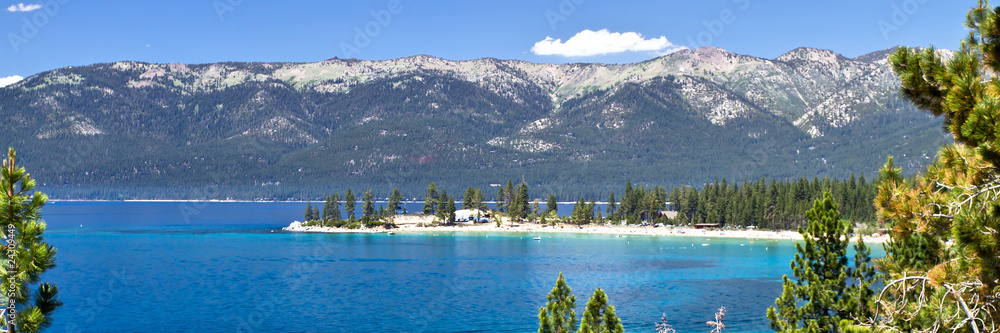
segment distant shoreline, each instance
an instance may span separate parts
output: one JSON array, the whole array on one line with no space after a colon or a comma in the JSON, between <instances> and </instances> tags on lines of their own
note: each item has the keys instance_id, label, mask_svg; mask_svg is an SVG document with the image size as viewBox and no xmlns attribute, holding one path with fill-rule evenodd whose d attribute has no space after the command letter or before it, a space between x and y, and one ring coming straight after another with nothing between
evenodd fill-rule
<instances>
[{"instance_id":1,"label":"distant shoreline","mask_svg":"<svg viewBox=\"0 0 1000 333\"><path fill-rule=\"evenodd\" d=\"M238 200L198 199L189 200L177 199L128 199L118 200L96 199L51 199L50 197L49 202L150 202L183 203L198 202L215 203L219 202L226 203L305 203L322 202L322 200L301 201L301 200L288 201L272 200ZM405 200L400 203L409 204L421 204L425 201L419 201ZM556 202L560 205L571 205L576 204L576 202ZM387 203L387 200L377 200L373 203ZM496 204L496 201L485 201L482 203L491 204ZM608 203L599 201L594 204L606 204ZM545 203L539 199L538 199L540 203Z\"/></svg>"},{"instance_id":2,"label":"distant shoreline","mask_svg":"<svg viewBox=\"0 0 1000 333\"><path fill-rule=\"evenodd\" d=\"M798 241L804 238L796 231L774 231L738 229L698 229L690 227L614 226L603 226L589 225L580 227L573 225L546 226L535 224L524 224L512 227L507 225L497 227L493 224L419 227L408 225L393 229L371 228L350 229L331 227L303 226L297 221L281 229L290 232L319 233L417 233L450 232L476 232L529 233L550 234L554 233L571 234L592 234L617 235L622 237L635 236L663 236L725 238L732 238L754 240L789 240ZM875 236L869 235L864 237L865 243L876 244L884 243L888 240L888 236L884 235ZM857 240L856 236L850 240Z\"/></svg>"}]
</instances>

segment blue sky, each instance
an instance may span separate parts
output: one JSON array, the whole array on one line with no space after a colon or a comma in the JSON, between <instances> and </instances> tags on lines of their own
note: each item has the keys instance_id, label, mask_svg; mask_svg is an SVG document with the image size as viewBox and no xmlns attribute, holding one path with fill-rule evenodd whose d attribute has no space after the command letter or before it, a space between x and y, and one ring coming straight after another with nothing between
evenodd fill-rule
<instances>
[{"instance_id":1,"label":"blue sky","mask_svg":"<svg viewBox=\"0 0 1000 333\"><path fill-rule=\"evenodd\" d=\"M225 61L316 61L331 58L387 59L422 54L457 60L489 57L547 63L594 62L617 63L641 61L682 48L709 45L752 56L774 58L799 46L828 49L852 57L898 45L955 48L966 32L962 24L966 11L977 1L929 0L766 1L762 0L662 1L558 0L451 1L403 0L346 1L175 0L163 1L0 0L0 78L16 75L25 76L56 68L125 60L161 63L201 63Z\"/></svg>"}]
</instances>

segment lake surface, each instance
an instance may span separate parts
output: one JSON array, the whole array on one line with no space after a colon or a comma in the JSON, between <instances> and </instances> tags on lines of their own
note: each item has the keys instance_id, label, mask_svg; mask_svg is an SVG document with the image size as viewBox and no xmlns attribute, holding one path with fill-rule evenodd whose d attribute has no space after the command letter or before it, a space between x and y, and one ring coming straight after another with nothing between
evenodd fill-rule
<instances>
[{"instance_id":1,"label":"lake surface","mask_svg":"<svg viewBox=\"0 0 1000 333\"><path fill-rule=\"evenodd\" d=\"M790 273L789 262L794 255L794 243L787 241L709 239L700 237L616 237L612 235L544 235L541 241L532 240L533 234L471 233L407 234L302 234L281 232L280 228L303 215L303 203L56 202L43 208L43 215L50 228L45 238L58 249L57 266L42 277L58 285L65 305L57 311L53 332L537 332L537 313L561 271L577 298L578 321L594 288L603 288L628 332L653 332L663 312L679 332L704 332L718 307L725 306L728 332L769 332L764 313L781 291L780 277Z\"/></svg>"}]
</instances>

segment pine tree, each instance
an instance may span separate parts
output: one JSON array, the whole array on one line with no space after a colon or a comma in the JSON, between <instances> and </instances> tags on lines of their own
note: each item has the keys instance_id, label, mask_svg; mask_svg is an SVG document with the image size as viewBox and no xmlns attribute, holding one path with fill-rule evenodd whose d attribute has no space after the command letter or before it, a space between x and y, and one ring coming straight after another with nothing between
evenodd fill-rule
<instances>
[{"instance_id":1,"label":"pine tree","mask_svg":"<svg viewBox=\"0 0 1000 333\"><path fill-rule=\"evenodd\" d=\"M331 195L327 195L325 198L320 219L323 223L321 223L325 226L330 219L329 216L331 207L330 209L332 198L331 200Z\"/></svg>"},{"instance_id":2,"label":"pine tree","mask_svg":"<svg viewBox=\"0 0 1000 333\"><path fill-rule=\"evenodd\" d=\"M438 206L436 210L436 216L439 220L447 222L448 206L448 199L449 197L445 189L441 189L438 201Z\"/></svg>"},{"instance_id":3,"label":"pine tree","mask_svg":"<svg viewBox=\"0 0 1000 333\"><path fill-rule=\"evenodd\" d=\"M305 222L310 222L314 220L312 207L311 202L308 202L305 210L304 217Z\"/></svg>"},{"instance_id":4,"label":"pine tree","mask_svg":"<svg viewBox=\"0 0 1000 333\"><path fill-rule=\"evenodd\" d=\"M573 209L571 213L571 220L575 225L580 225L584 222L585 218L584 213L586 209L586 204L582 196L575 204Z\"/></svg>"},{"instance_id":5,"label":"pine tree","mask_svg":"<svg viewBox=\"0 0 1000 333\"><path fill-rule=\"evenodd\" d=\"M592 296L588 301L585 308L578 333L623 333L624 330L620 320L615 313L614 306L608 305L608 300L606 295L601 288L597 288Z\"/></svg>"},{"instance_id":6,"label":"pine tree","mask_svg":"<svg viewBox=\"0 0 1000 333\"><path fill-rule=\"evenodd\" d=\"M571 289L566 283L565 279L561 271L555 285L548 295L546 305L539 309L539 320L540 324L539 333L572 333L576 328L576 317L575 313L576 297L572 295Z\"/></svg>"},{"instance_id":7,"label":"pine tree","mask_svg":"<svg viewBox=\"0 0 1000 333\"><path fill-rule=\"evenodd\" d=\"M347 212L348 216L348 220L352 223L356 220L355 213L356 202L356 198L351 189L349 187L345 195L345 200L344 207Z\"/></svg>"},{"instance_id":8,"label":"pine tree","mask_svg":"<svg viewBox=\"0 0 1000 333\"><path fill-rule=\"evenodd\" d=\"M472 209L477 207L474 207L475 195L475 191L471 186L469 187L468 187L464 194L462 208L465 209Z\"/></svg>"},{"instance_id":9,"label":"pine tree","mask_svg":"<svg viewBox=\"0 0 1000 333\"><path fill-rule=\"evenodd\" d=\"M607 205L606 210L606 215L609 219L610 218L615 214L616 208L616 204L614 192L611 192L609 196Z\"/></svg>"},{"instance_id":10,"label":"pine tree","mask_svg":"<svg viewBox=\"0 0 1000 333\"><path fill-rule=\"evenodd\" d=\"M398 213L402 208L402 195L398 188L394 188L392 192L389 197L388 203L387 204L387 208L391 214L389 215L394 215Z\"/></svg>"},{"instance_id":11,"label":"pine tree","mask_svg":"<svg viewBox=\"0 0 1000 333\"><path fill-rule=\"evenodd\" d=\"M506 195L503 186L499 186L499 187L496 199L496 210L500 212L504 212L505 201Z\"/></svg>"},{"instance_id":12,"label":"pine tree","mask_svg":"<svg viewBox=\"0 0 1000 333\"><path fill-rule=\"evenodd\" d=\"M546 205L545 212L541 215L549 215L550 212L557 212L558 203L555 195L550 193L547 200Z\"/></svg>"},{"instance_id":13,"label":"pine tree","mask_svg":"<svg viewBox=\"0 0 1000 333\"><path fill-rule=\"evenodd\" d=\"M14 309L14 325L9 325L5 320L6 332L38 332L52 325L52 313L63 304L58 298L58 287L47 282L38 284L43 273L55 266L56 249L44 241L43 234L47 226L41 219L41 209L46 203L48 199L44 193L32 192L36 184L25 169L16 165L17 159L14 149L10 148L0 176L0 217L0 223L5 226L3 252L7 254L0 262L4 268L0 272L4 294L8 296L8 291L13 291L14 296L10 300ZM31 293L31 286L38 283L37 291Z\"/></svg>"},{"instance_id":14,"label":"pine tree","mask_svg":"<svg viewBox=\"0 0 1000 333\"><path fill-rule=\"evenodd\" d=\"M593 199L588 203L586 204L585 213L585 223L587 224L591 224L595 222L595 215L596 217L595 211L596 203Z\"/></svg>"},{"instance_id":15,"label":"pine tree","mask_svg":"<svg viewBox=\"0 0 1000 333\"><path fill-rule=\"evenodd\" d=\"M1000 137L1000 101L997 94L1000 81L996 73L1000 72L1000 7L991 7L987 1L981 0L967 14L965 23L968 33L959 50L947 57L932 47L923 49L898 48L889 58L893 71L900 77L902 94L917 107L944 118L944 123L956 142L942 148L933 162L921 175L904 181L901 177L883 177L875 201L878 219L891 225L892 242L886 246L888 255L879 265L886 271L886 287L881 291L906 306L880 306L879 323L899 331L928 331L942 328L969 331L987 331L996 329L994 320L1000 317L1000 234ZM897 173L889 160L883 172ZM944 239L953 239L953 245L944 245Z\"/></svg>"},{"instance_id":16,"label":"pine tree","mask_svg":"<svg viewBox=\"0 0 1000 333\"><path fill-rule=\"evenodd\" d=\"M475 192L473 203L474 208L477 209L482 210L486 210L485 200L484 195L481 189L477 188Z\"/></svg>"},{"instance_id":17,"label":"pine tree","mask_svg":"<svg viewBox=\"0 0 1000 333\"><path fill-rule=\"evenodd\" d=\"M374 205L374 201L373 194L371 190L366 190L363 194L362 222L366 225L370 225L369 226L375 222L377 213Z\"/></svg>"},{"instance_id":18,"label":"pine tree","mask_svg":"<svg viewBox=\"0 0 1000 333\"><path fill-rule=\"evenodd\" d=\"M783 276L783 293L776 301L776 306L768 307L767 314L772 329L781 332L838 332L840 320L857 317L858 306L851 306L849 295L846 291L846 281L853 272L849 269L846 253L849 242L847 235L851 233L850 227L840 220L840 214L834 203L830 192L825 192L822 200L816 200L812 209L806 212L808 219L807 227L798 229L805 242L796 244L797 254L790 265L797 280L789 279L787 275ZM798 306L799 301L806 302L802 306Z\"/></svg>"},{"instance_id":19,"label":"pine tree","mask_svg":"<svg viewBox=\"0 0 1000 333\"><path fill-rule=\"evenodd\" d=\"M635 209L633 197L635 191L630 180L627 180L626 187L620 204L619 211L619 215L623 217L628 216L634 214Z\"/></svg>"},{"instance_id":20,"label":"pine tree","mask_svg":"<svg viewBox=\"0 0 1000 333\"><path fill-rule=\"evenodd\" d=\"M683 205L684 209L680 212L689 223L696 223L695 214L699 211L698 200L699 195L698 190L690 186L685 192L685 194L682 198Z\"/></svg>"},{"instance_id":21,"label":"pine tree","mask_svg":"<svg viewBox=\"0 0 1000 333\"><path fill-rule=\"evenodd\" d=\"M503 211L508 212L512 211L510 206L513 204L514 199L517 195L517 194L511 180L509 179L504 191L505 196L504 200L505 206Z\"/></svg>"},{"instance_id":22,"label":"pine tree","mask_svg":"<svg viewBox=\"0 0 1000 333\"><path fill-rule=\"evenodd\" d=\"M340 197L339 193L334 193L331 197L331 204L328 219L334 222L338 222L342 219L342 215L340 209Z\"/></svg>"},{"instance_id":23,"label":"pine tree","mask_svg":"<svg viewBox=\"0 0 1000 333\"><path fill-rule=\"evenodd\" d=\"M434 214L436 213L438 205L439 193L436 185L433 181L427 188L427 194L423 210L423 213L427 215Z\"/></svg>"},{"instance_id":24,"label":"pine tree","mask_svg":"<svg viewBox=\"0 0 1000 333\"><path fill-rule=\"evenodd\" d=\"M527 218L528 212L530 211L528 193L528 188L527 184L522 182L516 189L516 194L510 206L510 216L512 220L520 222Z\"/></svg>"},{"instance_id":25,"label":"pine tree","mask_svg":"<svg viewBox=\"0 0 1000 333\"><path fill-rule=\"evenodd\" d=\"M875 268L870 257L871 251L864 243L862 236L859 234L854 246L855 253L854 264L854 268L850 270L850 278L852 281L852 285L848 287L845 294L844 307L843 312L849 313L854 318L844 318L842 319L865 318L873 318L875 305L875 290L871 289L873 284L879 282Z\"/></svg>"},{"instance_id":26,"label":"pine tree","mask_svg":"<svg viewBox=\"0 0 1000 333\"><path fill-rule=\"evenodd\" d=\"M648 192L645 196L644 204L646 220L652 222L656 217L659 213L662 204L659 200L655 189Z\"/></svg>"},{"instance_id":27,"label":"pine tree","mask_svg":"<svg viewBox=\"0 0 1000 333\"><path fill-rule=\"evenodd\" d=\"M448 196L447 201L446 214L445 218L448 223L456 223L456 210L457 210L454 198L453 196Z\"/></svg>"}]
</instances>

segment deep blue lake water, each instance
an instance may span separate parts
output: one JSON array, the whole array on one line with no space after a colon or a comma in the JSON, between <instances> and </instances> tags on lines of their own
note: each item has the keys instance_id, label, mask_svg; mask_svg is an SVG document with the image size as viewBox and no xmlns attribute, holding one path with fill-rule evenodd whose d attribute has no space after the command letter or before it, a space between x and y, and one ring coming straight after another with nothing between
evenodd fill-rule
<instances>
[{"instance_id":1,"label":"deep blue lake water","mask_svg":"<svg viewBox=\"0 0 1000 333\"><path fill-rule=\"evenodd\" d=\"M58 266L44 275L43 280L58 284L65 305L57 311L54 332L537 332L537 312L562 271L577 298L577 316L596 287L603 288L629 332L651 332L664 312L678 332L703 332L719 306L727 307L726 324L729 332L768 332L765 310L780 293L780 276L790 273L789 262L795 253L793 242L710 239L691 237L615 237L611 235L544 235L540 242L528 234L475 233L407 234L386 235L285 233L279 229L303 214L304 203L59 202L52 202L42 210L49 229L45 238L58 249Z\"/></svg>"}]
</instances>

